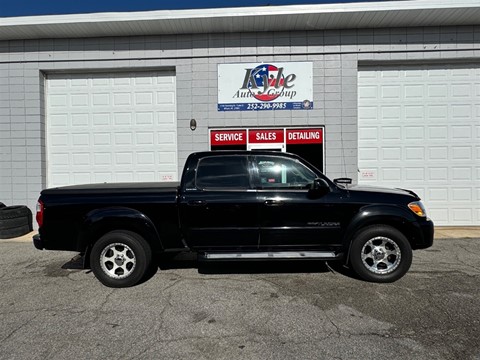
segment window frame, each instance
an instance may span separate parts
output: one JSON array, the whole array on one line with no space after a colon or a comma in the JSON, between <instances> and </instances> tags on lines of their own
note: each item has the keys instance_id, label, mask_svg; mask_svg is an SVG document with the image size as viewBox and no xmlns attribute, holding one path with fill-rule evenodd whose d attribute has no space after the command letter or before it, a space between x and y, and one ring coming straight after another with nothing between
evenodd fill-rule
<instances>
[{"instance_id":1,"label":"window frame","mask_svg":"<svg viewBox=\"0 0 480 360\"><path fill-rule=\"evenodd\" d=\"M226 191L241 192L250 191L253 189L252 172L252 163L250 158L248 155L240 154L230 154L232 155L212 156L206 156L198 159L197 165L195 170L194 181L195 191L202 191L206 192L211 191L222 191L222 192ZM237 157L242 158L246 161L246 165L248 180L248 184L247 188L239 188L219 187L215 187L203 188L198 186L197 177L198 179L198 170L202 162L207 159L216 158L224 158L226 157Z\"/></svg>"},{"instance_id":2,"label":"window frame","mask_svg":"<svg viewBox=\"0 0 480 360\"><path fill-rule=\"evenodd\" d=\"M273 186L269 187L262 186L260 178L258 163L258 157L271 157L277 159L284 159L293 162L302 166L307 169L316 176L313 178L324 178L321 176L313 169L299 159L286 156L278 156L274 154L258 154L252 156L252 175L253 173L252 182L253 188L257 190L266 191L309 191L309 188ZM313 185L313 179L312 182Z\"/></svg>"}]
</instances>

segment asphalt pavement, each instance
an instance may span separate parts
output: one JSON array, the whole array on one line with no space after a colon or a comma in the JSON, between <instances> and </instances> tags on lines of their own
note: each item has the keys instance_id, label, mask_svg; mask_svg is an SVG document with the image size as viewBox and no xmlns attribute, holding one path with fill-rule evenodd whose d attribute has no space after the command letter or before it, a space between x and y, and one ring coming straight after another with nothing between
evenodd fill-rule
<instances>
[{"instance_id":1,"label":"asphalt pavement","mask_svg":"<svg viewBox=\"0 0 480 360\"><path fill-rule=\"evenodd\" d=\"M0 359L94 359L98 358L137 359L354 359L378 358L399 359L480 359L480 237L436 240L432 248L415 252L412 268L405 277L393 284L370 284L357 279L346 269L317 262L238 263L203 265L188 257L167 263L148 281L130 289L110 289L100 284L90 271L78 269L78 262L69 262L76 253L35 250L29 241L0 241L1 256L0 261Z\"/></svg>"}]
</instances>

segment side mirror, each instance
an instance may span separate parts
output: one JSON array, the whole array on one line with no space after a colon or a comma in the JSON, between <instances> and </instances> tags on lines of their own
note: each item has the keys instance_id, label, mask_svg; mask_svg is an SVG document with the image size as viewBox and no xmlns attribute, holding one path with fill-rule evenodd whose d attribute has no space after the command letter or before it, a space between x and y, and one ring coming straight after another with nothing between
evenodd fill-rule
<instances>
[{"instance_id":1,"label":"side mirror","mask_svg":"<svg viewBox=\"0 0 480 360\"><path fill-rule=\"evenodd\" d=\"M346 189L348 190L348 185L351 185L352 183L352 179L348 178L337 178L339 179L334 179L333 181L336 185L340 185Z\"/></svg>"},{"instance_id":2,"label":"side mirror","mask_svg":"<svg viewBox=\"0 0 480 360\"><path fill-rule=\"evenodd\" d=\"M309 191L309 195L312 197L319 197L324 195L330 192L330 187L329 185L324 179L320 178L316 178L313 182L312 186Z\"/></svg>"},{"instance_id":3,"label":"side mirror","mask_svg":"<svg viewBox=\"0 0 480 360\"><path fill-rule=\"evenodd\" d=\"M335 184L348 185L352 184L352 179L350 178L338 178L333 180Z\"/></svg>"},{"instance_id":4,"label":"side mirror","mask_svg":"<svg viewBox=\"0 0 480 360\"><path fill-rule=\"evenodd\" d=\"M329 187L325 180L320 178L315 178L313 184L312 189L317 190L323 188L327 188Z\"/></svg>"}]
</instances>

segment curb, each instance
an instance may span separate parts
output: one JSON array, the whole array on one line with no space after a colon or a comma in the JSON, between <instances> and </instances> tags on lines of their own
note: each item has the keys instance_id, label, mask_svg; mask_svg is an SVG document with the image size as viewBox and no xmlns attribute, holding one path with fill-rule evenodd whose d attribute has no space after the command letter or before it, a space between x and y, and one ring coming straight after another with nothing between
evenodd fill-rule
<instances>
[{"instance_id":1,"label":"curb","mask_svg":"<svg viewBox=\"0 0 480 360\"><path fill-rule=\"evenodd\" d=\"M33 231L20 237L5 239L0 239L0 243L5 242L32 242L33 244L33 240L32 238L36 233L37 235L37 231Z\"/></svg>"},{"instance_id":2,"label":"curb","mask_svg":"<svg viewBox=\"0 0 480 360\"><path fill-rule=\"evenodd\" d=\"M452 239L469 238L467 239L476 238L480 238L480 227L435 227L435 240L442 239Z\"/></svg>"}]
</instances>

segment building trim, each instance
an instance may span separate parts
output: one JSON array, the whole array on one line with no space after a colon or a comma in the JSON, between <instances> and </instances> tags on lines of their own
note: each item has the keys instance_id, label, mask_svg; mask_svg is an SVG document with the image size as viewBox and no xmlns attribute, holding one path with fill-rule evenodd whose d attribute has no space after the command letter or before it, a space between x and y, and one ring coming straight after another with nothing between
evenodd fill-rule
<instances>
[{"instance_id":1,"label":"building trim","mask_svg":"<svg viewBox=\"0 0 480 360\"><path fill-rule=\"evenodd\" d=\"M470 25L480 25L480 3L476 0L413 0L411 1L388 1L376 2L275 6L229 8L149 11L143 12L108 13L82 14L56 15L0 18L0 40L40 39L45 38L73 38L175 34L283 31L293 31L395 27Z\"/></svg>"}]
</instances>

